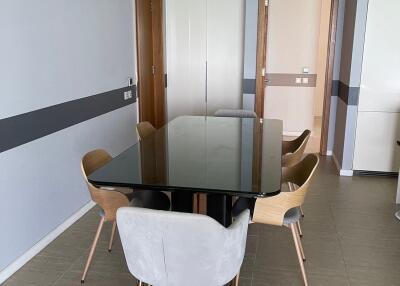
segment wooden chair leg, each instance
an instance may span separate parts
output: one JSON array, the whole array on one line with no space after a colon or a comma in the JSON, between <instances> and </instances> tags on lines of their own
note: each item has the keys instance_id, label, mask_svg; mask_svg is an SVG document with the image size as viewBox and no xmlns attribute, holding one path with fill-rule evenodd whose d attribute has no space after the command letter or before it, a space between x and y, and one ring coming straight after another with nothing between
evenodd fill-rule
<instances>
[{"instance_id":1,"label":"wooden chair leg","mask_svg":"<svg viewBox=\"0 0 400 286\"><path fill-rule=\"evenodd\" d=\"M302 239L303 235L300 222L299 220L296 224L298 231L299 236L300 236Z\"/></svg>"},{"instance_id":2,"label":"wooden chair leg","mask_svg":"<svg viewBox=\"0 0 400 286\"><path fill-rule=\"evenodd\" d=\"M306 216L304 214L304 210L303 212L302 206L299 206L302 217Z\"/></svg>"},{"instance_id":3,"label":"wooden chair leg","mask_svg":"<svg viewBox=\"0 0 400 286\"><path fill-rule=\"evenodd\" d=\"M292 233L293 238L295 245L296 250L300 266L302 275L303 276L304 284L306 286L308 286L308 283L305 270L304 263L302 255L298 237L295 224L293 222L290 226Z\"/></svg>"},{"instance_id":4,"label":"wooden chair leg","mask_svg":"<svg viewBox=\"0 0 400 286\"><path fill-rule=\"evenodd\" d=\"M302 244L298 229L296 228L297 239L298 241L302 256L303 261L307 261L306 260Z\"/></svg>"},{"instance_id":5,"label":"wooden chair leg","mask_svg":"<svg viewBox=\"0 0 400 286\"><path fill-rule=\"evenodd\" d=\"M113 224L112 228L111 235L109 243L108 251L111 252L114 239L116 228L117 224L116 226L116 221L114 221Z\"/></svg>"},{"instance_id":6,"label":"wooden chair leg","mask_svg":"<svg viewBox=\"0 0 400 286\"><path fill-rule=\"evenodd\" d=\"M94 240L92 244L90 252L86 263L81 281L81 283L84 283L87 273L93 257L98 241L99 237L105 221L104 217L102 217L99 224Z\"/></svg>"},{"instance_id":7,"label":"wooden chair leg","mask_svg":"<svg viewBox=\"0 0 400 286\"><path fill-rule=\"evenodd\" d=\"M236 275L235 280L234 286L239 286L239 284L240 272Z\"/></svg>"}]
</instances>

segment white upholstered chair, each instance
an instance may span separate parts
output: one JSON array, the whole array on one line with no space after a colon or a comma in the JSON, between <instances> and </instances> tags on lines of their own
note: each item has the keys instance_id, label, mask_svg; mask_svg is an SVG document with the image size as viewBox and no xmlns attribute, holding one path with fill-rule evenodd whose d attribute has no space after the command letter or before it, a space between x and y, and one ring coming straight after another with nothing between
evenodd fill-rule
<instances>
[{"instance_id":1,"label":"white upholstered chair","mask_svg":"<svg viewBox=\"0 0 400 286\"><path fill-rule=\"evenodd\" d=\"M251 110L235 109L220 109L215 112L214 116L219 117L228 117L247 118L256 118L257 116L255 112Z\"/></svg>"},{"instance_id":2,"label":"white upholstered chair","mask_svg":"<svg viewBox=\"0 0 400 286\"><path fill-rule=\"evenodd\" d=\"M244 258L249 217L249 211L247 210L240 214L229 228L225 228L213 219L207 216L198 214L170 212L138 208L123 207L117 211L117 223L128 267L131 273L142 282L156 286L223 286L237 277Z\"/></svg>"}]
</instances>

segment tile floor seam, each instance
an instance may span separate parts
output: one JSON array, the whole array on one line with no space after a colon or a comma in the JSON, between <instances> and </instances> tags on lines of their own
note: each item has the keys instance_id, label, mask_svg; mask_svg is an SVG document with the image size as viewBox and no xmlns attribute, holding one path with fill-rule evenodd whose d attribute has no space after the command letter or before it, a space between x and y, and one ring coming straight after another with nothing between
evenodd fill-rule
<instances>
[{"instance_id":1,"label":"tile floor seam","mask_svg":"<svg viewBox=\"0 0 400 286\"><path fill-rule=\"evenodd\" d=\"M336 235L336 238L339 244L342 261L343 261L346 273L346 277L348 286L351 286L350 281L350 277L347 264L344 257L344 253L341 241L337 227L334 215L332 210L331 203L329 203L329 210L333 223Z\"/></svg>"},{"instance_id":2,"label":"tile floor seam","mask_svg":"<svg viewBox=\"0 0 400 286\"><path fill-rule=\"evenodd\" d=\"M52 286L56 286L59 281L64 277L64 275L70 271L78 260L82 258L85 254L85 252L91 248L89 247L85 249L85 251L83 251L81 255L74 260L73 261L70 265L57 279L52 285Z\"/></svg>"}]
</instances>

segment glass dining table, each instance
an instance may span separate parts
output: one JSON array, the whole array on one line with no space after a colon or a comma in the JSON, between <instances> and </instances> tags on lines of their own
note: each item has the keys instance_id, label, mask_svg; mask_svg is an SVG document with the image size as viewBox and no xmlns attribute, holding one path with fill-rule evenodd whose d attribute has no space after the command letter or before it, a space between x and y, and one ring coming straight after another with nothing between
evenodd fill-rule
<instances>
[{"instance_id":1,"label":"glass dining table","mask_svg":"<svg viewBox=\"0 0 400 286\"><path fill-rule=\"evenodd\" d=\"M88 178L90 182L98 186L112 186L155 191L164 191L171 192L171 200L172 210L176 211L193 212L193 195L199 193L206 194L206 204L207 214L225 226L229 226L232 220L231 213L233 197L259 198L277 195L280 191L281 183L282 121L278 120L265 119L193 116L182 116L173 120L166 125L121 153L104 166L93 173Z\"/></svg>"}]
</instances>

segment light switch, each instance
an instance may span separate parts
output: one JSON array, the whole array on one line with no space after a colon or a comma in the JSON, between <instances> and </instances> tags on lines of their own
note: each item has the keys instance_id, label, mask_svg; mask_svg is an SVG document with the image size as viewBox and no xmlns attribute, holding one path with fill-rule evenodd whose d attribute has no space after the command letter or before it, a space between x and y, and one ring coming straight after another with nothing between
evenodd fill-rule
<instances>
[{"instance_id":1,"label":"light switch","mask_svg":"<svg viewBox=\"0 0 400 286\"><path fill-rule=\"evenodd\" d=\"M128 99L132 98L132 92L130 89L129 91L125 91L124 94L124 100L128 100Z\"/></svg>"},{"instance_id":2,"label":"light switch","mask_svg":"<svg viewBox=\"0 0 400 286\"><path fill-rule=\"evenodd\" d=\"M309 79L306 77L304 78L302 78L302 83L304 84L308 84L309 83Z\"/></svg>"},{"instance_id":3,"label":"light switch","mask_svg":"<svg viewBox=\"0 0 400 286\"><path fill-rule=\"evenodd\" d=\"M296 78L296 84L301 84L302 82L302 78Z\"/></svg>"}]
</instances>

